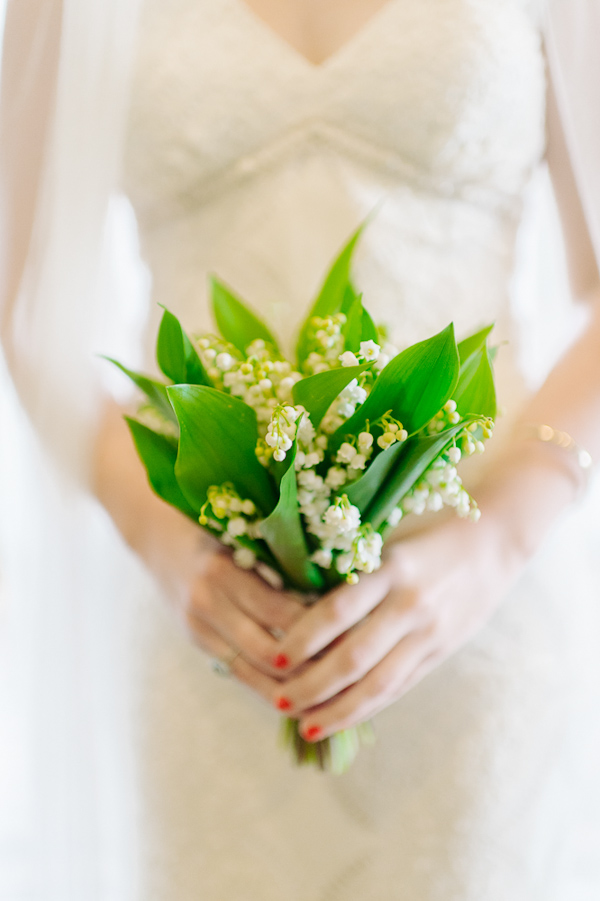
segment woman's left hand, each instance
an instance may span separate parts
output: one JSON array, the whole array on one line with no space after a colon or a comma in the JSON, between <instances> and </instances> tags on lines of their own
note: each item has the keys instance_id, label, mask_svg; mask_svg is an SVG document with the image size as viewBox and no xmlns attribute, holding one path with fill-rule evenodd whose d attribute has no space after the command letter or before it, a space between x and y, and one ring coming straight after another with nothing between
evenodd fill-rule
<instances>
[{"instance_id":1,"label":"woman's left hand","mask_svg":"<svg viewBox=\"0 0 600 901\"><path fill-rule=\"evenodd\" d=\"M299 721L301 734L313 741L362 722L394 702L468 640L487 621L521 571L532 551L514 523L508 491L500 494L507 503L492 504L478 524L455 518L389 546L382 567L371 575L362 575L357 585L344 585L329 592L292 627L281 644L277 662L290 674L273 700L276 707ZM525 490L526 472L510 484L511 488ZM529 478L529 485L540 473L539 467Z\"/></svg>"}]
</instances>

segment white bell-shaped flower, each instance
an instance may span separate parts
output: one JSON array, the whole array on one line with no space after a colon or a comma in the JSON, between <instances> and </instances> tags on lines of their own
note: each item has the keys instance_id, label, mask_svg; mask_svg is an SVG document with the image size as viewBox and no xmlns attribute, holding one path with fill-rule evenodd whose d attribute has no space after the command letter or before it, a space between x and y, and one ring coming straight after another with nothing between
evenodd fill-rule
<instances>
[{"instance_id":1,"label":"white bell-shaped flower","mask_svg":"<svg viewBox=\"0 0 600 901\"><path fill-rule=\"evenodd\" d=\"M377 343L372 340L360 342L360 356L366 361L374 361L378 358L381 348Z\"/></svg>"},{"instance_id":2,"label":"white bell-shaped flower","mask_svg":"<svg viewBox=\"0 0 600 901\"><path fill-rule=\"evenodd\" d=\"M353 352L349 351L346 351L340 355L338 359L339 359L343 367L355 366L359 365L359 360Z\"/></svg>"}]
</instances>

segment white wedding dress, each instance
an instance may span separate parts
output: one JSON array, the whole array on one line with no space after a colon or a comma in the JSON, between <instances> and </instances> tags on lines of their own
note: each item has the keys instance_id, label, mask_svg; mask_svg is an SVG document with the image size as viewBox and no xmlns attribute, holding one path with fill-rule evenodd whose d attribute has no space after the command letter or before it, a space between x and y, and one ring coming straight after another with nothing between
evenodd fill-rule
<instances>
[{"instance_id":1,"label":"white wedding dress","mask_svg":"<svg viewBox=\"0 0 600 901\"><path fill-rule=\"evenodd\" d=\"M86 843L103 847L105 865L73 862L69 880L85 901L522 901L596 901L600 891L597 845L600 796L594 776L599 623L593 534L586 529L593 500L564 518L493 619L475 639L375 721L378 740L341 779L294 768L275 743L279 716L233 681L218 680L168 611L165 601L98 511L88 511L97 540L76 585L85 585L96 656L85 664L96 690L77 703L94 708L95 730L80 746L94 746L96 761L83 775L64 772L57 793L75 785L99 797L102 816ZM152 276L152 300L167 305L192 332L212 327L206 297L207 273L216 272L264 316L288 346L334 254L366 215L376 210L358 250L354 277L370 311L400 346L422 339L454 320L460 336L495 320L500 401L505 411L493 443L500 446L515 414L575 331L578 319L549 274L544 279L536 268L543 228L552 215L542 163L545 141L545 66L541 36L541 4L531 0L390 0L347 45L318 66L307 61L238 0L144 0L127 132L123 187L138 220L141 254ZM147 369L160 309L152 303L146 329ZM71 825L87 821L75 812L70 811Z\"/></svg>"}]
</instances>

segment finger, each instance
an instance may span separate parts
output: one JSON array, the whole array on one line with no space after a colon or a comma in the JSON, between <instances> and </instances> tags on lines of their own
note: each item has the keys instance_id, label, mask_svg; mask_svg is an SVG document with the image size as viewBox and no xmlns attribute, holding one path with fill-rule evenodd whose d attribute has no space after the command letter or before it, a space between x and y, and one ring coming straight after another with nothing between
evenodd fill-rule
<instances>
[{"instance_id":1,"label":"finger","mask_svg":"<svg viewBox=\"0 0 600 901\"><path fill-rule=\"evenodd\" d=\"M274 704L280 709L288 710L294 714L328 701L345 689L364 678L397 644L419 626L419 619L413 607L409 606L403 610L399 605L396 594L387 596L370 615L350 631L317 661L308 663L303 671L279 687Z\"/></svg>"},{"instance_id":2,"label":"finger","mask_svg":"<svg viewBox=\"0 0 600 901\"><path fill-rule=\"evenodd\" d=\"M301 663L313 657L362 619L376 607L387 594L392 584L388 568L383 568L375 573L362 577L356 585L345 585L335 589L321 599L302 616L298 619L282 642L279 651L287 660L289 668L293 669Z\"/></svg>"},{"instance_id":3,"label":"finger","mask_svg":"<svg viewBox=\"0 0 600 901\"><path fill-rule=\"evenodd\" d=\"M274 589L255 573L240 569L233 561L229 554L222 553L215 556L205 577L210 582L221 585L226 591L232 601L243 610L256 622L268 629L283 631L287 633L294 623L306 611L298 599L289 593Z\"/></svg>"},{"instance_id":4,"label":"finger","mask_svg":"<svg viewBox=\"0 0 600 901\"><path fill-rule=\"evenodd\" d=\"M194 640L201 649L213 657L225 660L231 656L232 649L209 624L190 616L188 620L188 626ZM270 703L276 683L275 680L260 672L242 657L238 656L233 661L230 668L232 675Z\"/></svg>"},{"instance_id":5,"label":"finger","mask_svg":"<svg viewBox=\"0 0 600 901\"><path fill-rule=\"evenodd\" d=\"M192 616L205 622L213 628L229 646L239 651L246 660L267 674L274 675L278 673L273 662L277 654L280 643L271 634L242 611L230 598L221 583L217 585L209 585L204 581L195 587L190 603L189 612Z\"/></svg>"},{"instance_id":6,"label":"finger","mask_svg":"<svg viewBox=\"0 0 600 901\"><path fill-rule=\"evenodd\" d=\"M310 740L317 740L357 724L371 717L394 701L402 687L416 670L432 652L431 643L424 633L413 632L404 639L375 667L362 679L332 700L323 705L305 713L300 719L300 733Z\"/></svg>"}]
</instances>

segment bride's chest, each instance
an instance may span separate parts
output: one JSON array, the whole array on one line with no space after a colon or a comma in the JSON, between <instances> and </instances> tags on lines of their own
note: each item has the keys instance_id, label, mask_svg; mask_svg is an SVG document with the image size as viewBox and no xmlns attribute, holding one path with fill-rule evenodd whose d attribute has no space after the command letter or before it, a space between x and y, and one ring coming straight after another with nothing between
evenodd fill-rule
<instances>
[{"instance_id":1,"label":"bride's chest","mask_svg":"<svg viewBox=\"0 0 600 901\"><path fill-rule=\"evenodd\" d=\"M545 78L539 24L540 0L388 0L355 35L319 67L310 62L255 15L242 0L145 0L140 27L127 145L126 178L134 200L142 206L160 203L162 194L181 195L230 171L250 172L289 148L320 141L372 156L373 166L390 166L395 158L436 183L503 179L507 190L520 188L520 176L538 156L543 138Z\"/></svg>"}]
</instances>

